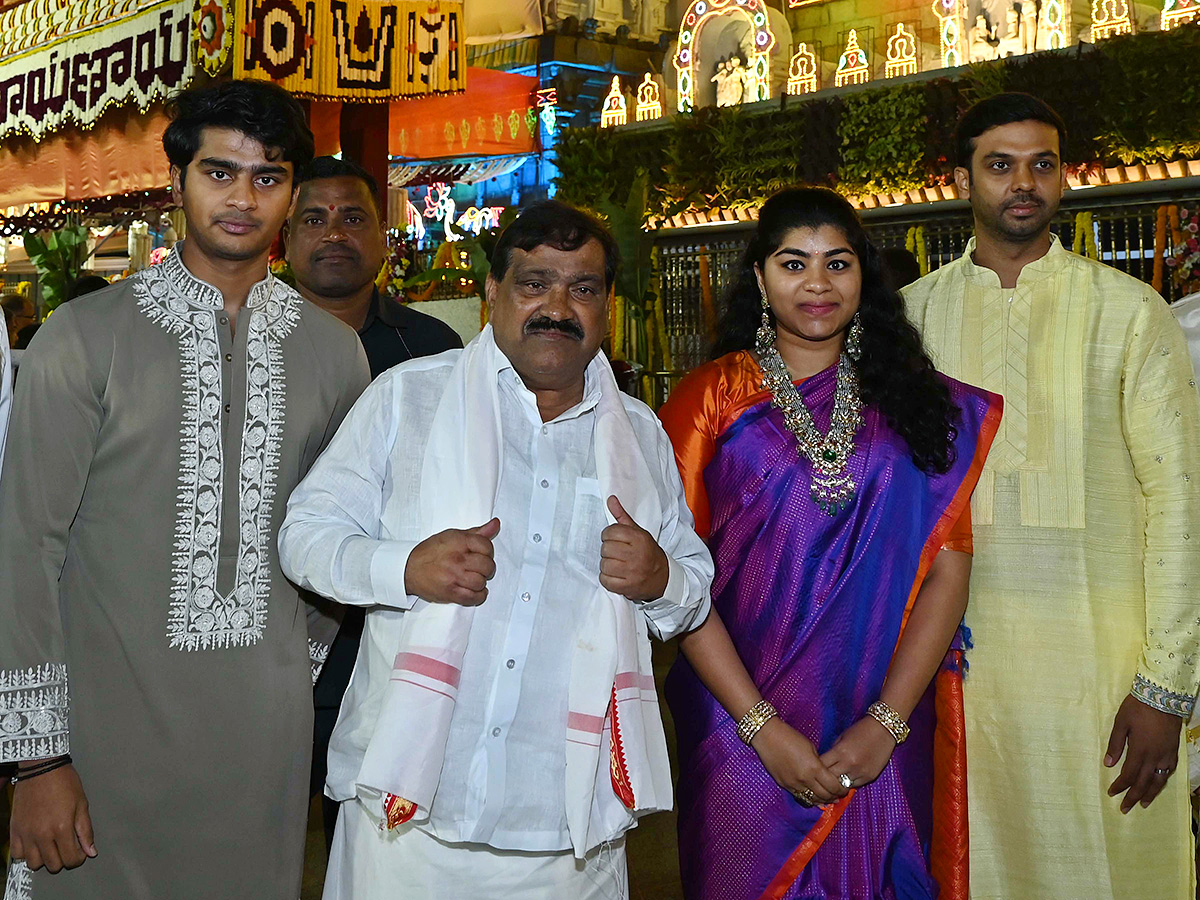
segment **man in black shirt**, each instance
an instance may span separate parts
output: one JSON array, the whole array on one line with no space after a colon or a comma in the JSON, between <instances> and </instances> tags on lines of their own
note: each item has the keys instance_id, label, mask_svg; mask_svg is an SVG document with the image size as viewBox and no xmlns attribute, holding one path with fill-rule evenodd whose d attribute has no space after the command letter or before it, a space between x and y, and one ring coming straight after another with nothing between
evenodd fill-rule
<instances>
[{"instance_id":1,"label":"man in black shirt","mask_svg":"<svg viewBox=\"0 0 1200 900\"><path fill-rule=\"evenodd\" d=\"M355 163L328 156L316 158L298 177L298 194L286 227L287 258L296 277L296 289L306 298L357 330L368 359L372 378L405 360L463 346L458 334L445 323L380 294L374 283L387 253L378 187L372 176ZM342 624L314 689L315 716L312 793L323 790L329 738L356 659L363 626L364 609L346 608ZM326 843L330 846L338 804L324 798Z\"/></svg>"}]
</instances>

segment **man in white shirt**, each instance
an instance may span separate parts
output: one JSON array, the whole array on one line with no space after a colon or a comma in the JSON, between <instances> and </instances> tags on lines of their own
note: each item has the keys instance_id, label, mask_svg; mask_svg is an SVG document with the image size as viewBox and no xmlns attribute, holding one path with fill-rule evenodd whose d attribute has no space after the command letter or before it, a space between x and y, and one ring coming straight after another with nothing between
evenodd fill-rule
<instances>
[{"instance_id":1,"label":"man in white shirt","mask_svg":"<svg viewBox=\"0 0 1200 900\"><path fill-rule=\"evenodd\" d=\"M623 836L640 815L671 806L670 776L650 662L648 631L665 640L702 621L708 610L712 561L693 528L668 439L648 407L620 393L602 352L617 254L612 236L594 218L549 200L529 208L500 236L486 288L492 323L467 348L405 363L382 375L364 394L306 480L294 491L280 536L281 565L297 583L344 603L368 607L364 639L330 746L328 794L341 804L324 896L328 900L371 900L398 895L447 898L622 898L628 896Z\"/></svg>"}]
</instances>

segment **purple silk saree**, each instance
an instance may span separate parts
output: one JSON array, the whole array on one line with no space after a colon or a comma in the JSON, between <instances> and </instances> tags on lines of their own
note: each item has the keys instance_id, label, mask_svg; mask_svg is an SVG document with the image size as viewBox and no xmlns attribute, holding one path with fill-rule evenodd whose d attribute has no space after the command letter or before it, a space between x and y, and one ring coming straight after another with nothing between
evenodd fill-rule
<instances>
[{"instance_id":1,"label":"purple silk saree","mask_svg":"<svg viewBox=\"0 0 1200 900\"><path fill-rule=\"evenodd\" d=\"M712 441L701 471L712 522L708 539L717 567L712 600L753 680L783 718L824 752L878 698L911 603L933 559L966 506L999 421L1001 398L947 379L954 402L962 409L952 469L934 477L915 468L904 441L869 407L849 465L859 492L850 508L831 519L811 501L810 465L798 457L796 442L766 394L729 387L731 379L746 381L746 365L722 358L689 377L722 382L717 392L751 395L733 421L708 426ZM689 900L778 900L782 898L946 898L933 875L936 710L961 728L961 705L941 701L932 686L910 718L911 738L898 748L879 779L827 810L806 808L773 782L753 750L739 741L734 723L681 656L668 678L666 694L677 728L681 772L678 792L680 855L685 894ZM798 387L820 430L827 429L836 386L833 366ZM938 794L965 814L965 784ZM683 411L677 406L663 415L674 440ZM713 389L691 416L714 418ZM707 390L694 382L683 397ZM966 771L960 764L949 777L961 780ZM961 678L955 670L937 684Z\"/></svg>"}]
</instances>

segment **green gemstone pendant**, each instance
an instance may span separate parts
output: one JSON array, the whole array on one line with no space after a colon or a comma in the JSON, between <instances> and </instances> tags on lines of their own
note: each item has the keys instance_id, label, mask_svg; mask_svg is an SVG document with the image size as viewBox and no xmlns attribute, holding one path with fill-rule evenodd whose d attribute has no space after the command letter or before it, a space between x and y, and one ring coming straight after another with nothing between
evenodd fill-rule
<instances>
[{"instance_id":1,"label":"green gemstone pendant","mask_svg":"<svg viewBox=\"0 0 1200 900\"><path fill-rule=\"evenodd\" d=\"M837 457L837 453L832 449L827 449L823 451L822 456L826 461L834 461Z\"/></svg>"}]
</instances>

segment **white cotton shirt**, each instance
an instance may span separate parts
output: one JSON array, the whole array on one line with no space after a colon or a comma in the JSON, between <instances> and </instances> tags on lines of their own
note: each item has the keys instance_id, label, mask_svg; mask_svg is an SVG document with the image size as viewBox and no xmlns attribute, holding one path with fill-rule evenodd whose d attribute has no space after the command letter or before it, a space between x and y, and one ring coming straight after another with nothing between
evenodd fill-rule
<instances>
[{"instance_id":1,"label":"white cotton shirt","mask_svg":"<svg viewBox=\"0 0 1200 900\"><path fill-rule=\"evenodd\" d=\"M502 528L494 543L497 571L472 625L438 788L422 829L444 841L481 843L504 850L559 851L570 849L565 800L567 693L580 616L598 584L602 530L608 525L597 476L593 434L599 386L587 380L583 401L550 423L542 423L533 395L506 361L497 373L504 448L495 508ZM409 554L419 540L421 466L435 409L460 350L394 367L374 382L361 397L332 443L291 497L280 539L281 561L288 575L313 591L353 605L409 609L415 599L404 593L403 575ZM669 558L670 576L663 598L639 604L651 631L666 640L707 616L712 564L707 550L694 531L669 441L652 412L639 401L622 396L631 425L655 477L664 514L658 542ZM369 612L356 666L331 743L327 793L338 800L353 797L365 749L374 731L380 693L390 677L396 648L377 645Z\"/></svg>"}]
</instances>

